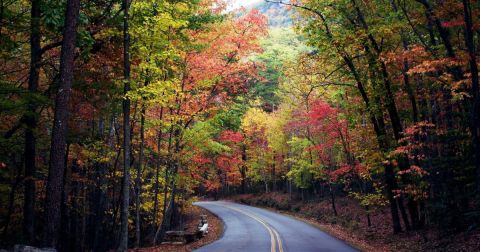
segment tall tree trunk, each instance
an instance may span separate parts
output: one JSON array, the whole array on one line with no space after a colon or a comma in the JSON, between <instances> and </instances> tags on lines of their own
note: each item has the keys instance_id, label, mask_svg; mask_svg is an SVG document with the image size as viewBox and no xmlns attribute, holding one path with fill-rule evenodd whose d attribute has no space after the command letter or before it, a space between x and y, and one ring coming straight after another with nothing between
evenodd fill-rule
<instances>
[{"instance_id":1,"label":"tall tree trunk","mask_svg":"<svg viewBox=\"0 0 480 252\"><path fill-rule=\"evenodd\" d=\"M129 172L131 155L130 146L130 139L131 135L130 128L130 101L128 97L124 97L123 104L123 109L124 119L123 124L124 136L123 149L124 147L123 166L122 192L121 213L121 222L120 239L118 249L118 251L128 251L128 234L129 198L130 176ZM129 20L129 0L123 0L124 18L124 25L123 30L124 42L124 94L126 95L130 89L130 56L129 54L130 40L128 24Z\"/></svg>"},{"instance_id":2,"label":"tall tree trunk","mask_svg":"<svg viewBox=\"0 0 480 252\"><path fill-rule=\"evenodd\" d=\"M140 135L140 148L139 159L137 169L136 187L135 196L135 207L136 215L135 219L136 223L136 236L135 245L137 248L140 246L141 234L140 227L141 229L140 223L141 225L140 208L141 200L140 196L141 192L141 184L144 154L144 144L145 138L144 134L145 124L145 114L146 110L144 104L142 104L141 114Z\"/></svg>"},{"instance_id":3,"label":"tall tree trunk","mask_svg":"<svg viewBox=\"0 0 480 252\"><path fill-rule=\"evenodd\" d=\"M471 87L472 98L472 102L473 102L471 111L472 115L472 140L474 149L475 157L476 177L477 191L480 192L480 140L479 136L480 124L480 120L479 116L480 110L479 83L478 72L478 68L476 60L476 53L475 51L473 30L471 5L469 0L463 0L464 15L465 27L464 31L465 35L465 43L468 51L470 71L471 73L472 89Z\"/></svg>"},{"instance_id":4,"label":"tall tree trunk","mask_svg":"<svg viewBox=\"0 0 480 252\"><path fill-rule=\"evenodd\" d=\"M159 177L160 169L162 161L161 154L161 148L162 132L161 127L158 133L157 146L157 148L158 154L156 162L155 176L154 193L154 197L153 218L153 226L155 227L157 222L158 208L158 202L159 186L160 188L159 181ZM162 107L160 111L160 117L159 115L160 122L163 118L163 114L164 108Z\"/></svg>"},{"instance_id":5,"label":"tall tree trunk","mask_svg":"<svg viewBox=\"0 0 480 252\"><path fill-rule=\"evenodd\" d=\"M61 226L60 241L61 241L58 245L60 248L60 250L67 250L69 249L68 245L70 244L69 240L71 236L70 235L69 225L68 221L70 218L70 213L68 205L68 201L70 189L71 168L68 164L68 158L70 150L70 143L67 143L66 147L65 162L65 170L63 175L62 188L61 216L62 221Z\"/></svg>"},{"instance_id":6,"label":"tall tree trunk","mask_svg":"<svg viewBox=\"0 0 480 252\"><path fill-rule=\"evenodd\" d=\"M46 194L45 221L46 225L46 229L44 241L46 246L56 247L58 242L59 230L61 219L60 211L61 207L62 190L65 161L65 153L67 129L68 117L68 107L74 74L74 59L77 30L77 25L80 7L80 0L68 0L67 5L63 35L63 39L60 63L60 83L55 102L55 109L51 144L49 170Z\"/></svg>"},{"instance_id":7,"label":"tall tree trunk","mask_svg":"<svg viewBox=\"0 0 480 252\"><path fill-rule=\"evenodd\" d=\"M153 221L153 227L155 227L157 222L158 208L158 203L159 185L160 165L160 160L158 160L155 169L155 173L154 192L154 196L153 203L154 201L152 217Z\"/></svg>"},{"instance_id":8,"label":"tall tree trunk","mask_svg":"<svg viewBox=\"0 0 480 252\"><path fill-rule=\"evenodd\" d=\"M23 228L26 241L31 244L35 242L35 224L34 220L35 210L35 188L36 166L35 162L36 154L36 138L34 132L37 125L36 104L32 101L32 97L30 97L25 118L26 125L24 153L25 167L25 180L24 203L24 217ZM36 95L39 83L39 66L41 59L40 30L40 21L41 15L40 4L41 6L40 0L32 0L31 11L30 36L30 43L31 59L28 85L28 89L31 95Z\"/></svg>"}]
</instances>

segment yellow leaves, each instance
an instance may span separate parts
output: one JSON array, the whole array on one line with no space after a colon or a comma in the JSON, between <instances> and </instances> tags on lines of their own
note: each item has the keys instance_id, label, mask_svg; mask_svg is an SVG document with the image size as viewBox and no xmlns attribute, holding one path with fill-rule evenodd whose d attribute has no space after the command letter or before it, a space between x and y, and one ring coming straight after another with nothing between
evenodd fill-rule
<instances>
[{"instance_id":1,"label":"yellow leaves","mask_svg":"<svg viewBox=\"0 0 480 252\"><path fill-rule=\"evenodd\" d=\"M69 159L72 160L76 160L78 166L86 166L95 164L100 163L106 163L110 162L115 159L116 154L114 150L110 149L105 143L101 142L93 142L93 143L82 145L77 144L73 144L70 148Z\"/></svg>"},{"instance_id":2,"label":"yellow leaves","mask_svg":"<svg viewBox=\"0 0 480 252\"><path fill-rule=\"evenodd\" d=\"M246 112L241 125L242 130L248 134L254 134L255 132L262 131L266 130L269 125L269 123L271 119L269 115L265 112L258 108L255 107L251 108Z\"/></svg>"}]
</instances>

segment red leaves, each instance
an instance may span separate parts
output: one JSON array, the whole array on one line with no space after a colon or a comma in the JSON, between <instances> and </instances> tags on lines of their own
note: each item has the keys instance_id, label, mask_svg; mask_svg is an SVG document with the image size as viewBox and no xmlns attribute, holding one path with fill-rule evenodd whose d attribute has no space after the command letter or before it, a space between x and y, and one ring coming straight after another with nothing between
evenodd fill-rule
<instances>
[{"instance_id":1,"label":"red leaves","mask_svg":"<svg viewBox=\"0 0 480 252\"><path fill-rule=\"evenodd\" d=\"M331 148L341 137L347 137L347 122L339 119L339 111L331 106L327 103L321 100L317 100L312 103L310 111L303 112L298 110L295 114L296 120L289 124L289 126L295 129L300 130L308 128L311 134L318 136L322 136L322 142L315 145L314 149L319 150Z\"/></svg>"},{"instance_id":2,"label":"red leaves","mask_svg":"<svg viewBox=\"0 0 480 252\"><path fill-rule=\"evenodd\" d=\"M204 156L197 155L193 157L192 158L192 162L199 165L211 164L212 163L211 159L203 157Z\"/></svg>"},{"instance_id":3,"label":"red leaves","mask_svg":"<svg viewBox=\"0 0 480 252\"><path fill-rule=\"evenodd\" d=\"M242 142L244 138L242 134L238 132L236 132L229 130L225 130L220 134L219 139L220 141L225 142L238 143Z\"/></svg>"},{"instance_id":4,"label":"red leaves","mask_svg":"<svg viewBox=\"0 0 480 252\"><path fill-rule=\"evenodd\" d=\"M397 174L398 175L403 175L408 174L416 176L422 177L429 174L429 173L420 167L415 165L411 165L409 169L405 170L398 171Z\"/></svg>"},{"instance_id":5,"label":"red leaves","mask_svg":"<svg viewBox=\"0 0 480 252\"><path fill-rule=\"evenodd\" d=\"M461 26L465 26L465 23L463 19L454 19L456 20L446 21L442 22L441 25L442 27L447 28L457 27Z\"/></svg>"},{"instance_id":6,"label":"red leaves","mask_svg":"<svg viewBox=\"0 0 480 252\"><path fill-rule=\"evenodd\" d=\"M367 166L364 165L358 162L357 161L354 165L346 164L341 165L340 168L330 172L330 179L333 181L337 181L341 177L350 177L354 175L360 175L365 174L368 170Z\"/></svg>"}]
</instances>

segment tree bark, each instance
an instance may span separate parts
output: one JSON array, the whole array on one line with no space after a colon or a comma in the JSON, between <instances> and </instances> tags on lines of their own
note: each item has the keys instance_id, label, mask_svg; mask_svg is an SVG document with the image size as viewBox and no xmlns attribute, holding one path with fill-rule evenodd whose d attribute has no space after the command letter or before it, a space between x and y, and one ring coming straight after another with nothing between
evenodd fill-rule
<instances>
[{"instance_id":1,"label":"tree bark","mask_svg":"<svg viewBox=\"0 0 480 252\"><path fill-rule=\"evenodd\" d=\"M124 97L123 104L123 111L124 119L123 124L124 136L123 149L124 147L123 166L122 191L121 214L121 225L119 246L117 250L122 252L128 250L128 233L129 199L130 177L129 173L131 154L130 147L131 149L130 140L131 135L130 128L130 101L128 97ZM129 29L128 25L129 19L129 0L123 0L124 18L123 36L124 38L124 93L126 96L130 89L130 57L129 53L130 42Z\"/></svg>"},{"instance_id":2,"label":"tree bark","mask_svg":"<svg viewBox=\"0 0 480 252\"><path fill-rule=\"evenodd\" d=\"M329 186L330 192L331 203L332 209L334 213L335 216L339 216L338 215L335 202L335 185L332 185L330 182Z\"/></svg>"},{"instance_id":3,"label":"tree bark","mask_svg":"<svg viewBox=\"0 0 480 252\"><path fill-rule=\"evenodd\" d=\"M145 126L145 114L146 110L144 104L142 104L141 114L140 133L140 148L139 159L137 168L136 189L135 195L136 217L136 236L135 245L137 248L140 246L141 234L140 227L141 229L140 223L141 225L140 209L141 199L140 197L142 184L141 184L144 154L144 144L145 138L144 134Z\"/></svg>"},{"instance_id":4,"label":"tree bark","mask_svg":"<svg viewBox=\"0 0 480 252\"><path fill-rule=\"evenodd\" d=\"M27 106L27 113L25 116L26 127L25 136L24 156L25 162L25 180L24 203L24 216L23 228L26 241L32 245L35 241L35 223L34 219L35 211L35 194L36 190L35 186L36 168L35 160L36 156L36 137L34 132L37 125L36 105L32 100L31 96ZM36 95L39 83L39 66L41 59L40 30L40 21L41 15L40 4L40 0L32 0L31 11L30 36L30 45L31 57L28 87L29 95Z\"/></svg>"},{"instance_id":5,"label":"tree bark","mask_svg":"<svg viewBox=\"0 0 480 252\"><path fill-rule=\"evenodd\" d=\"M80 0L68 0L67 5L63 35L63 40L60 63L60 83L55 102L55 109L51 144L49 170L46 194L46 206L45 211L46 229L44 241L46 246L55 247L58 245L59 229L61 221L60 215L62 192L63 178L65 162L65 153L67 129L68 117L68 107L74 74L74 60L77 25L80 7Z\"/></svg>"},{"instance_id":6,"label":"tree bark","mask_svg":"<svg viewBox=\"0 0 480 252\"><path fill-rule=\"evenodd\" d=\"M158 202L159 186L160 188L159 181L159 177L160 169L162 161L161 156L161 148L162 132L161 127L158 133L157 146L158 155L157 158L155 174L154 195L153 219L153 226L155 227L157 222ZM162 107L160 111L160 114L159 119L162 120L163 118L163 114L164 108Z\"/></svg>"}]
</instances>

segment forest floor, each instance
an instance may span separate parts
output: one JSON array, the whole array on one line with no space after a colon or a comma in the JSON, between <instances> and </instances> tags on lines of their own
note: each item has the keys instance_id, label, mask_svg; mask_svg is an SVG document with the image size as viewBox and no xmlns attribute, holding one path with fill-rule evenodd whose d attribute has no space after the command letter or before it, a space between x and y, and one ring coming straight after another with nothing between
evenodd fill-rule
<instances>
[{"instance_id":1,"label":"forest floor","mask_svg":"<svg viewBox=\"0 0 480 252\"><path fill-rule=\"evenodd\" d=\"M204 237L194 242L188 244L178 245L164 244L154 247L150 247L132 250L130 251L141 252L189 252L213 242L220 238L223 233L223 223L218 217L207 210L196 206L192 206L188 211L185 216L185 226L187 227L187 231L195 231L199 222L200 215L207 215L207 220L209 225L208 234Z\"/></svg>"},{"instance_id":2,"label":"forest floor","mask_svg":"<svg viewBox=\"0 0 480 252\"><path fill-rule=\"evenodd\" d=\"M329 200L315 200L303 202L299 200L290 200L288 194L280 193L270 193L266 194L254 194L240 195L227 198L233 201L245 204L262 207L277 211L309 223L361 250L366 251L444 251L480 251L480 230L452 233L430 228L418 231L403 232L394 236L391 229L391 219L387 208L381 208L371 212L370 216L372 225L368 228L365 210L353 200L349 198L339 197L336 201L338 216L334 216L331 205Z\"/></svg>"}]
</instances>

